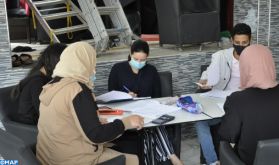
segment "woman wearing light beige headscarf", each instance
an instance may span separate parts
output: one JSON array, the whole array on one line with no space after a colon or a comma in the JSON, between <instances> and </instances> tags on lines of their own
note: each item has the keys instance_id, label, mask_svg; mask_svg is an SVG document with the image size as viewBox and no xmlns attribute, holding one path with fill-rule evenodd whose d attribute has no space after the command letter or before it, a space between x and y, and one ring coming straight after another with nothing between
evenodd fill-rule
<instances>
[{"instance_id":1,"label":"woman wearing light beige headscarf","mask_svg":"<svg viewBox=\"0 0 279 165\"><path fill-rule=\"evenodd\" d=\"M53 79L49 84L45 85L40 96L40 116L38 124L38 128L39 132L37 140L37 157L42 164L56 165L73 164L91 165L106 161L122 154L122 153L106 148L104 144L120 136L125 130L134 128L141 129L143 126L143 118L137 115L132 115L121 120L116 120L110 123L101 124L97 112L98 108L92 94L93 83L89 77L95 74L96 60L96 54L94 48L87 43L83 42L77 42L67 47L61 55L59 63L57 64L53 73ZM138 161L137 156L129 154L123 154L126 158L126 164L137 165Z\"/></svg>"},{"instance_id":2,"label":"woman wearing light beige headscarf","mask_svg":"<svg viewBox=\"0 0 279 165\"><path fill-rule=\"evenodd\" d=\"M224 105L225 115L223 116L219 132L222 138L223 139L231 143L236 143L236 150L241 160L248 165L252 165L255 157L257 142L260 140L279 138L279 129L275 128L274 126L279 124L278 115L279 117L279 86L276 80L275 64L273 60L271 51L266 47L262 45L252 45L244 49L240 56L240 75L242 91L236 92L227 98Z\"/></svg>"}]
</instances>

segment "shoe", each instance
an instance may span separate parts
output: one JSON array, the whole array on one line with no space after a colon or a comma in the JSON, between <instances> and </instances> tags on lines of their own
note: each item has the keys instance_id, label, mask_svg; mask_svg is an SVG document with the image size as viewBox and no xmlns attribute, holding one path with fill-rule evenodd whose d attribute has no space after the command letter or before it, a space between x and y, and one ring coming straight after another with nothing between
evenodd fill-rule
<instances>
[{"instance_id":1,"label":"shoe","mask_svg":"<svg viewBox=\"0 0 279 165\"><path fill-rule=\"evenodd\" d=\"M25 65L29 65L33 63L33 60L31 55L27 54L21 54L19 57L21 61L22 64Z\"/></svg>"},{"instance_id":2,"label":"shoe","mask_svg":"<svg viewBox=\"0 0 279 165\"><path fill-rule=\"evenodd\" d=\"M12 67L17 67L21 65L22 65L20 57L16 54L12 55Z\"/></svg>"},{"instance_id":3,"label":"shoe","mask_svg":"<svg viewBox=\"0 0 279 165\"><path fill-rule=\"evenodd\" d=\"M218 161L215 162L210 164L211 165L220 165L220 162Z\"/></svg>"},{"instance_id":4,"label":"shoe","mask_svg":"<svg viewBox=\"0 0 279 165\"><path fill-rule=\"evenodd\" d=\"M15 47L12 51L13 52L29 52L37 50L35 49L30 48L32 47L27 46L19 46Z\"/></svg>"}]
</instances>

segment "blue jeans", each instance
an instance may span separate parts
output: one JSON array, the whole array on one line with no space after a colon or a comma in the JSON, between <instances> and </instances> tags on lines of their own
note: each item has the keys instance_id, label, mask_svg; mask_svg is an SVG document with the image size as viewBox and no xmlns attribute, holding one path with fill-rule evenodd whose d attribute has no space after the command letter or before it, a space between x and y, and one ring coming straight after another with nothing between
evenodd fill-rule
<instances>
[{"instance_id":1,"label":"blue jeans","mask_svg":"<svg viewBox=\"0 0 279 165\"><path fill-rule=\"evenodd\" d=\"M196 131L197 131L198 139L200 143L202 148L201 148L207 164L213 163L217 161L218 159L215 151L213 142L212 137L210 130L210 126L220 123L221 119L210 119L212 120L199 121L195 123Z\"/></svg>"}]
</instances>

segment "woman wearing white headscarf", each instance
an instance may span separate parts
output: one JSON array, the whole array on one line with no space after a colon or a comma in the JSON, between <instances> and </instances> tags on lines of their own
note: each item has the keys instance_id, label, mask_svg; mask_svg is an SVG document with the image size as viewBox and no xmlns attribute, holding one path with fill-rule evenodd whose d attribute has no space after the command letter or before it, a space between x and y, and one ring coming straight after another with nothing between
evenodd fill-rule
<instances>
[{"instance_id":1,"label":"woman wearing white headscarf","mask_svg":"<svg viewBox=\"0 0 279 165\"><path fill-rule=\"evenodd\" d=\"M279 138L279 130L273 127L279 124L278 115L279 117L279 100L278 102L279 94L279 86L276 80L275 64L273 60L271 51L266 47L262 45L252 45L244 49L240 56L240 78L242 91L236 92L227 98L224 106L225 114L222 119L221 125L219 131L221 138L231 143L235 143L237 153L242 161L248 165L252 165L254 160L258 140L263 140L275 138Z\"/></svg>"},{"instance_id":2,"label":"woman wearing white headscarf","mask_svg":"<svg viewBox=\"0 0 279 165\"><path fill-rule=\"evenodd\" d=\"M123 134L125 130L133 128L141 129L144 123L142 117L134 115L109 123L101 124L97 112L98 108L95 101L92 93L93 83L90 77L95 75L96 59L96 54L94 48L87 43L83 42L77 42L67 47L63 52L57 65L53 73L53 79L49 84L45 85L40 96L40 116L38 124L38 128L39 132L37 140L37 157L42 164L58 165L71 164L75 164L90 165L99 163L123 154L105 147L104 143L108 142L118 137ZM125 154L126 158L126 164L137 165L138 161L137 155Z\"/></svg>"}]
</instances>

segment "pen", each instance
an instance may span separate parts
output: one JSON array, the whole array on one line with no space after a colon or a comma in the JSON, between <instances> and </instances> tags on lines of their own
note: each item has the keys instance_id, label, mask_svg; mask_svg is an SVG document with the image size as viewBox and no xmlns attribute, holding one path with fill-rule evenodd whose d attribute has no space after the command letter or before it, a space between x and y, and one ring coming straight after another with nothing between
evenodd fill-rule
<instances>
[{"instance_id":1,"label":"pen","mask_svg":"<svg viewBox=\"0 0 279 165\"><path fill-rule=\"evenodd\" d=\"M123 87L128 93L131 92L124 84Z\"/></svg>"}]
</instances>

